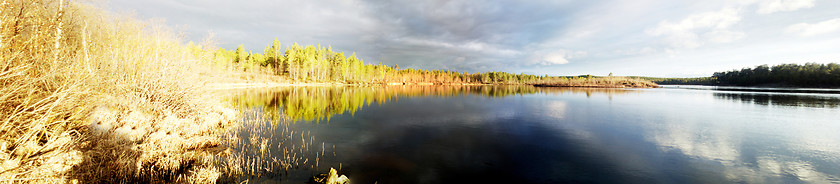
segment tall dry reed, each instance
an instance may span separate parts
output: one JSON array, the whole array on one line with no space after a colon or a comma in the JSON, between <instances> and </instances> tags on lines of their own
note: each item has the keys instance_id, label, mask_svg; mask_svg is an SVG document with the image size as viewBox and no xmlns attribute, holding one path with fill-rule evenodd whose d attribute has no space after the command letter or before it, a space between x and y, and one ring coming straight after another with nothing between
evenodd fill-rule
<instances>
[{"instance_id":1,"label":"tall dry reed","mask_svg":"<svg viewBox=\"0 0 840 184\"><path fill-rule=\"evenodd\" d=\"M69 26L63 22L68 22L67 13L72 11L64 1L12 1L4 0L0 5L0 60L0 136L0 182L60 182L65 180L74 166L82 162L82 152L77 148L82 136L82 119L86 116L87 108L78 104L90 103L89 89L84 87L83 76L67 71L79 69L80 65L74 64L73 50L78 46L66 43L74 38L69 35L74 33L67 30Z\"/></svg>"},{"instance_id":2,"label":"tall dry reed","mask_svg":"<svg viewBox=\"0 0 840 184\"><path fill-rule=\"evenodd\" d=\"M220 137L236 116L236 112L223 107L202 92L204 82L200 77L211 71L203 67L210 53L206 47L183 44L179 35L153 22L143 22L129 17L111 14L92 6L76 2L41 0L3 0L0 8L0 102L0 183L62 183L76 181L96 183L149 182L177 182L200 183L213 182L222 174L209 163L221 147Z\"/></svg>"},{"instance_id":3,"label":"tall dry reed","mask_svg":"<svg viewBox=\"0 0 840 184\"><path fill-rule=\"evenodd\" d=\"M300 174L295 172L301 170L319 170L318 160L325 157L325 153L336 154L327 151L322 142L320 147L315 141L315 137L307 130L293 128L293 120L286 118L274 120L268 116L266 109L272 107L260 107L243 109L243 122L231 131L225 141L230 150L226 150L226 155L215 158L216 162L223 174L222 181L238 183L243 181L258 180L264 177L273 178L283 175L288 179L290 174Z\"/></svg>"}]
</instances>

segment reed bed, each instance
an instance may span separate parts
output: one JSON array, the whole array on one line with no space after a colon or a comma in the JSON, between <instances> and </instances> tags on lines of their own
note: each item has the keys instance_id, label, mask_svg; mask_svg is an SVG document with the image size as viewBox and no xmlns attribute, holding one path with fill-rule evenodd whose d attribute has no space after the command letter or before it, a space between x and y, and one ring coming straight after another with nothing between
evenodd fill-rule
<instances>
[{"instance_id":1,"label":"reed bed","mask_svg":"<svg viewBox=\"0 0 840 184\"><path fill-rule=\"evenodd\" d=\"M273 178L288 178L302 170L320 171L319 160L325 157L325 154L335 155L334 151L328 151L323 142L317 143L309 131L297 129L292 126L294 122L288 118L273 119L268 116L262 107L253 107L242 110L243 123L232 129L225 140L226 146L230 148L224 155L217 156L215 162L223 175L220 180L224 182L239 182L255 180L259 180L264 177ZM311 173L295 177L311 177Z\"/></svg>"},{"instance_id":2,"label":"reed bed","mask_svg":"<svg viewBox=\"0 0 840 184\"><path fill-rule=\"evenodd\" d=\"M206 82L201 77L214 71L207 66L211 45L185 45L178 34L156 23L108 13L93 6L74 1L28 0L3 0L0 4L0 136L0 182L5 183L156 183L169 182L192 183L215 183L224 171L214 166L215 157L223 152L223 136L235 122L238 112L222 105L212 96L203 93Z\"/></svg>"}]
</instances>

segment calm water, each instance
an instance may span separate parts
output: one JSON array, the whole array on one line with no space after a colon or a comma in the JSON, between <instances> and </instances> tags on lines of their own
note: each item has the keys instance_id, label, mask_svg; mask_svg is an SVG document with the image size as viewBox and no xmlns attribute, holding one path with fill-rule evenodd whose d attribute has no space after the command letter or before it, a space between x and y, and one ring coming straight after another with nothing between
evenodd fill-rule
<instances>
[{"instance_id":1,"label":"calm water","mask_svg":"<svg viewBox=\"0 0 840 184\"><path fill-rule=\"evenodd\" d=\"M282 135L281 128L307 132L302 136L310 146L305 158L314 160L281 174L267 175L251 180L259 182L303 182L314 173L325 172L332 166L357 183L608 183L840 183L840 94L824 94L728 91L666 88L654 89L609 89L543 88L508 86L456 87L399 87L303 87L244 92L233 101L252 115L245 118L267 118L274 126L273 131ZM279 149L290 144L277 141L271 149Z\"/></svg>"}]
</instances>

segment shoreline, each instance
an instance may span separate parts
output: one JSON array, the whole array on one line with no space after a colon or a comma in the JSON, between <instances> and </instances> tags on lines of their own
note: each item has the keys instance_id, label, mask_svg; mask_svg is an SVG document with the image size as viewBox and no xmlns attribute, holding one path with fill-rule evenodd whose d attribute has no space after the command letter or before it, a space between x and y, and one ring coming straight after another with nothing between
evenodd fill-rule
<instances>
[{"instance_id":1,"label":"shoreline","mask_svg":"<svg viewBox=\"0 0 840 184\"><path fill-rule=\"evenodd\" d=\"M791 88L769 87L754 87L732 86L723 86L701 85L663 85L664 88L684 89L703 90L725 91L740 92L756 92L779 93L786 93L809 94L840 94L840 89L834 88Z\"/></svg>"},{"instance_id":2,"label":"shoreline","mask_svg":"<svg viewBox=\"0 0 840 184\"><path fill-rule=\"evenodd\" d=\"M283 87L311 86L344 86L347 84L331 83L215 83L207 85L210 90L238 89L257 88Z\"/></svg>"},{"instance_id":3,"label":"shoreline","mask_svg":"<svg viewBox=\"0 0 840 184\"><path fill-rule=\"evenodd\" d=\"M206 85L208 90L219 90L238 89L261 88L288 87L305 87L328 86L351 86L355 87L366 86L468 86L513 85L519 85L539 87L557 87L580 88L612 88L616 89L633 88L662 88L659 86L638 86L616 85L561 85L539 84L488 84L466 83L445 83L441 84L433 83L375 83L359 84L335 83L281 83L249 82L238 82L234 83L214 83Z\"/></svg>"},{"instance_id":4,"label":"shoreline","mask_svg":"<svg viewBox=\"0 0 840 184\"><path fill-rule=\"evenodd\" d=\"M535 84L534 87L554 87L575 88L605 88L616 89L637 88L643 88L641 89L648 88L660 88L662 87L656 86L608 86L602 85L604 86L594 85L590 86L584 85L553 85Z\"/></svg>"}]
</instances>

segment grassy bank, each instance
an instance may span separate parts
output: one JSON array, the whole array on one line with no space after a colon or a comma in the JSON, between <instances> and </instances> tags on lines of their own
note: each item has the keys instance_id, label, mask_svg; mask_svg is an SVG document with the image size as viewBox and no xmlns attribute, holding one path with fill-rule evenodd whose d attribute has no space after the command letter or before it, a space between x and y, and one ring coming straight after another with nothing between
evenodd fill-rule
<instances>
[{"instance_id":1,"label":"grassy bank","mask_svg":"<svg viewBox=\"0 0 840 184\"><path fill-rule=\"evenodd\" d=\"M657 84L643 79L627 77L597 77L592 76L588 77L558 77L550 78L533 83L534 86L543 87L580 87L603 88L654 88L659 86Z\"/></svg>"},{"instance_id":2,"label":"grassy bank","mask_svg":"<svg viewBox=\"0 0 840 184\"><path fill-rule=\"evenodd\" d=\"M26 0L5 0L0 7L0 87L0 183L62 183L74 181L89 183L146 182L167 182L171 181L203 183L216 181L221 173L209 163L221 144L220 136L235 118L236 112L221 105L214 98L203 93L206 82L201 75L211 73L205 62L213 55L205 51L210 45L185 45L174 32L151 22L141 22L129 17L111 14L92 6L68 1Z\"/></svg>"}]
</instances>

